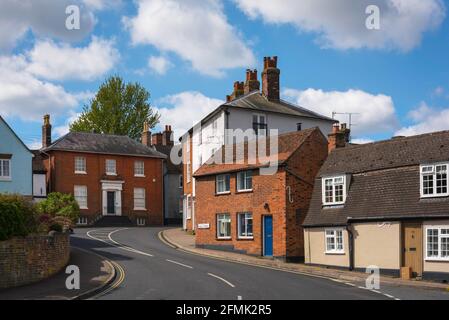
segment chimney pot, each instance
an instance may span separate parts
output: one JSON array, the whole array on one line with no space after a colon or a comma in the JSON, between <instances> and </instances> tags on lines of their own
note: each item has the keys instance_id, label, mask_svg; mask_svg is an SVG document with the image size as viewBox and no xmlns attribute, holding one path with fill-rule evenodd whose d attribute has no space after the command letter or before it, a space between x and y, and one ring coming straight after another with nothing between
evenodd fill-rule
<instances>
[{"instance_id":1,"label":"chimney pot","mask_svg":"<svg viewBox=\"0 0 449 320\"><path fill-rule=\"evenodd\" d=\"M328 135L328 149L329 153L338 148L342 148L346 146L347 142L348 144L350 140L350 131L347 127L347 124L341 124L341 126L338 124L334 124L333 128L332 133Z\"/></svg>"},{"instance_id":2,"label":"chimney pot","mask_svg":"<svg viewBox=\"0 0 449 320\"><path fill-rule=\"evenodd\" d=\"M246 77L246 81L244 85L244 93L245 95L254 91L260 91L260 83L258 80L258 74L257 69L252 70L248 69L247 70Z\"/></svg>"},{"instance_id":3,"label":"chimney pot","mask_svg":"<svg viewBox=\"0 0 449 320\"><path fill-rule=\"evenodd\" d=\"M277 67L278 62L278 57L264 57L264 70L262 76L262 92L265 97L269 100L275 102L280 100L280 71Z\"/></svg>"},{"instance_id":4,"label":"chimney pot","mask_svg":"<svg viewBox=\"0 0 449 320\"><path fill-rule=\"evenodd\" d=\"M141 141L145 146L150 147L152 144L152 135L149 129L149 125L147 121L145 121L144 124Z\"/></svg>"}]
</instances>

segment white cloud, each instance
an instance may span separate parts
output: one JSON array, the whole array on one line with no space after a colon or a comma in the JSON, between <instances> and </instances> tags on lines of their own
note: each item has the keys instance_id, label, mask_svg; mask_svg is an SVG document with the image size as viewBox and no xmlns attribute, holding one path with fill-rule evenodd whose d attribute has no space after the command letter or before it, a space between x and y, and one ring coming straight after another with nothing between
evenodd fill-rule
<instances>
[{"instance_id":1,"label":"white cloud","mask_svg":"<svg viewBox=\"0 0 449 320\"><path fill-rule=\"evenodd\" d=\"M123 4L122 0L82 0L85 5L90 9L95 10L102 10L110 8L117 8Z\"/></svg>"},{"instance_id":2,"label":"white cloud","mask_svg":"<svg viewBox=\"0 0 449 320\"><path fill-rule=\"evenodd\" d=\"M2 0L0 3L0 51L8 51L14 48L19 40L30 30L36 35L40 37L52 37L67 41L79 41L88 35L92 31L95 24L95 18L91 9L87 7L79 0L19 0ZM81 28L78 30L68 30L66 27L66 20L68 16L65 12L68 5L78 5L80 8L80 24Z\"/></svg>"},{"instance_id":3,"label":"white cloud","mask_svg":"<svg viewBox=\"0 0 449 320\"><path fill-rule=\"evenodd\" d=\"M160 75L165 75L168 70L173 67L173 65L166 57L162 56L151 56L148 61L148 65L151 70L156 73Z\"/></svg>"},{"instance_id":4,"label":"white cloud","mask_svg":"<svg viewBox=\"0 0 449 320\"><path fill-rule=\"evenodd\" d=\"M352 120L355 125L352 129L353 137L359 137L394 130L397 126L397 121L394 104L392 98L382 94L374 95L360 90L336 91L332 91L326 92L322 90L308 89L303 91L292 89L286 89L284 95L289 99L294 101L299 105L329 117L332 116L332 112L347 113L357 113ZM336 119L344 123L348 123L348 116L344 115L336 115Z\"/></svg>"},{"instance_id":5,"label":"white cloud","mask_svg":"<svg viewBox=\"0 0 449 320\"><path fill-rule=\"evenodd\" d=\"M168 96L159 100L156 104L158 105L158 111L161 115L161 119L160 123L163 125L171 125L175 130L175 139L177 139L184 134L195 125L203 118L219 106L225 102L221 100L210 98L198 92L182 92L177 94Z\"/></svg>"},{"instance_id":6,"label":"white cloud","mask_svg":"<svg viewBox=\"0 0 449 320\"><path fill-rule=\"evenodd\" d=\"M191 63L193 68L203 74L214 76L222 76L226 69L241 67L249 67L255 65L255 57L250 48L245 44L239 31L229 23L225 14L220 0L138 0L138 16L124 19L124 24L130 31L133 44L146 44L153 45L162 52L174 52L183 59Z\"/></svg>"},{"instance_id":7,"label":"white cloud","mask_svg":"<svg viewBox=\"0 0 449 320\"><path fill-rule=\"evenodd\" d=\"M27 71L27 62L24 56L0 56L0 114L7 116L16 116L24 120L34 120L38 121L44 113L60 114L65 113L68 109L77 107L80 98L73 94L69 93L61 86L40 80Z\"/></svg>"},{"instance_id":8,"label":"white cloud","mask_svg":"<svg viewBox=\"0 0 449 320\"><path fill-rule=\"evenodd\" d=\"M375 1L369 0L283 0L279 1L265 0L234 0L239 8L248 16L253 19L262 18L265 22L273 24L292 24L301 31L310 32L317 34L317 42L323 47L329 47L339 49L356 49L363 48L378 49L393 48L402 51L408 51L419 45L425 32L438 28L442 23L445 17L445 6L442 0L379 0ZM365 12L367 5L376 4L380 10L380 30L367 30L366 25L366 20L368 16Z\"/></svg>"},{"instance_id":9,"label":"white cloud","mask_svg":"<svg viewBox=\"0 0 449 320\"><path fill-rule=\"evenodd\" d=\"M33 49L27 55L30 61L27 70L36 76L51 80L65 80L69 79L92 80L102 76L114 67L119 59L119 53L115 47L113 41L93 37L89 45L81 48L72 47L67 44L57 44L50 40L38 41Z\"/></svg>"},{"instance_id":10,"label":"white cloud","mask_svg":"<svg viewBox=\"0 0 449 320\"><path fill-rule=\"evenodd\" d=\"M407 127L403 127L394 134L400 136L410 136L439 131L449 130L449 108L443 109L432 108L423 102L419 107L411 111L408 116L415 124Z\"/></svg>"}]
</instances>

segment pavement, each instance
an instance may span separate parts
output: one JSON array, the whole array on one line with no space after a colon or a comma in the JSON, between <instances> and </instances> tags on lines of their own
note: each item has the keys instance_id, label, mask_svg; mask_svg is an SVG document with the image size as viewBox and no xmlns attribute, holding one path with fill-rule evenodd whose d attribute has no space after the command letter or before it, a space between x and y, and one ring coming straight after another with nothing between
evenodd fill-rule
<instances>
[{"instance_id":1,"label":"pavement","mask_svg":"<svg viewBox=\"0 0 449 320\"><path fill-rule=\"evenodd\" d=\"M312 266L308 266L304 264L296 263L288 263L278 260L270 259L223 251L211 250L196 248L195 243L195 237L179 228L164 230L161 234L162 238L170 245L178 249L212 258L225 260L255 266L271 268L322 277L343 281L350 281L360 285L365 284L368 275L364 273L343 270L323 267ZM398 286L405 286L417 288L426 289L449 291L449 285L442 283L424 281L410 280L403 280L398 278L386 277L382 276L380 280L381 284L386 284Z\"/></svg>"},{"instance_id":2,"label":"pavement","mask_svg":"<svg viewBox=\"0 0 449 320\"><path fill-rule=\"evenodd\" d=\"M66 280L69 275L65 273L65 268L55 275L45 280L29 285L13 288L0 290L0 300L64 300L87 299L92 297L108 287L113 281L115 277L115 269L111 263L102 257L83 249L72 247L70 260L68 265L74 265L79 267L80 273L80 290L68 290L66 287Z\"/></svg>"},{"instance_id":3,"label":"pavement","mask_svg":"<svg viewBox=\"0 0 449 320\"><path fill-rule=\"evenodd\" d=\"M118 280L108 292L95 296L94 299L107 300L180 300L184 301L197 300L379 300L410 299L449 300L449 292L439 290L382 283L380 290L367 289L353 273L351 278L333 278L326 275L312 274L283 269L278 266L264 266L251 264L246 261L238 262L227 257L218 258L186 250L187 246L181 248L181 238L188 235L163 228L105 228L103 229L77 229L71 239L72 245L100 254L113 262L119 271ZM160 236L162 233L172 241L177 240L175 246ZM179 238L172 239L178 233ZM247 258L239 255L242 260ZM274 260L269 263L279 263Z\"/></svg>"}]
</instances>

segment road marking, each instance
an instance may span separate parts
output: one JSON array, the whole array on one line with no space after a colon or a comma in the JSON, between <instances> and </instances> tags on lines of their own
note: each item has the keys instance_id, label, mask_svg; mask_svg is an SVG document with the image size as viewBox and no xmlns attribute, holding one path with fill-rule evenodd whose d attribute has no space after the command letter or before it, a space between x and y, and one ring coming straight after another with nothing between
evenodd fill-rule
<instances>
[{"instance_id":1,"label":"road marking","mask_svg":"<svg viewBox=\"0 0 449 320\"><path fill-rule=\"evenodd\" d=\"M158 236L159 240L168 246L174 249L178 249L178 247L170 243L164 239L163 235L163 231L160 231L158 234Z\"/></svg>"},{"instance_id":2,"label":"road marking","mask_svg":"<svg viewBox=\"0 0 449 320\"><path fill-rule=\"evenodd\" d=\"M228 285L233 288L235 288L235 285L234 285L228 281L224 279L223 278L218 276L211 273L208 273L208 275L215 278L220 280Z\"/></svg>"},{"instance_id":3,"label":"road marking","mask_svg":"<svg viewBox=\"0 0 449 320\"><path fill-rule=\"evenodd\" d=\"M193 267L182 263L177 262L172 260L166 259L166 261L171 263L176 264L180 266L187 267L185 268L193 269Z\"/></svg>"},{"instance_id":4,"label":"road marking","mask_svg":"<svg viewBox=\"0 0 449 320\"><path fill-rule=\"evenodd\" d=\"M119 264L114 261L110 261L113 265L117 272L118 276L117 280L108 288L104 291L99 293L93 297L88 300L90 300L97 299L109 293L117 288L124 282L125 278L125 271L120 264Z\"/></svg>"},{"instance_id":5,"label":"road marking","mask_svg":"<svg viewBox=\"0 0 449 320\"><path fill-rule=\"evenodd\" d=\"M242 296L238 296L237 298L240 302L241 300L242 302L243 298Z\"/></svg>"}]
</instances>

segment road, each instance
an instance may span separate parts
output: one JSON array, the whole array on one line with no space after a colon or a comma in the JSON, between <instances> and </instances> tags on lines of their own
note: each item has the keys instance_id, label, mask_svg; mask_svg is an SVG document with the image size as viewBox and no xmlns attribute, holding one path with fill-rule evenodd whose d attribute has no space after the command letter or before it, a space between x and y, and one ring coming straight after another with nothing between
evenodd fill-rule
<instances>
[{"instance_id":1,"label":"road","mask_svg":"<svg viewBox=\"0 0 449 320\"><path fill-rule=\"evenodd\" d=\"M77 229L72 237L72 245L96 252L118 264L122 274L115 288L97 299L152 300L308 300L312 299L323 300L381 300L404 299L449 299L449 293L438 291L417 289L405 287L382 286L381 290L376 292L361 288L361 284L346 284L327 279L228 262L191 254L174 249L160 241L158 237L161 228L134 228L128 229L106 228L104 229Z\"/></svg>"}]
</instances>

